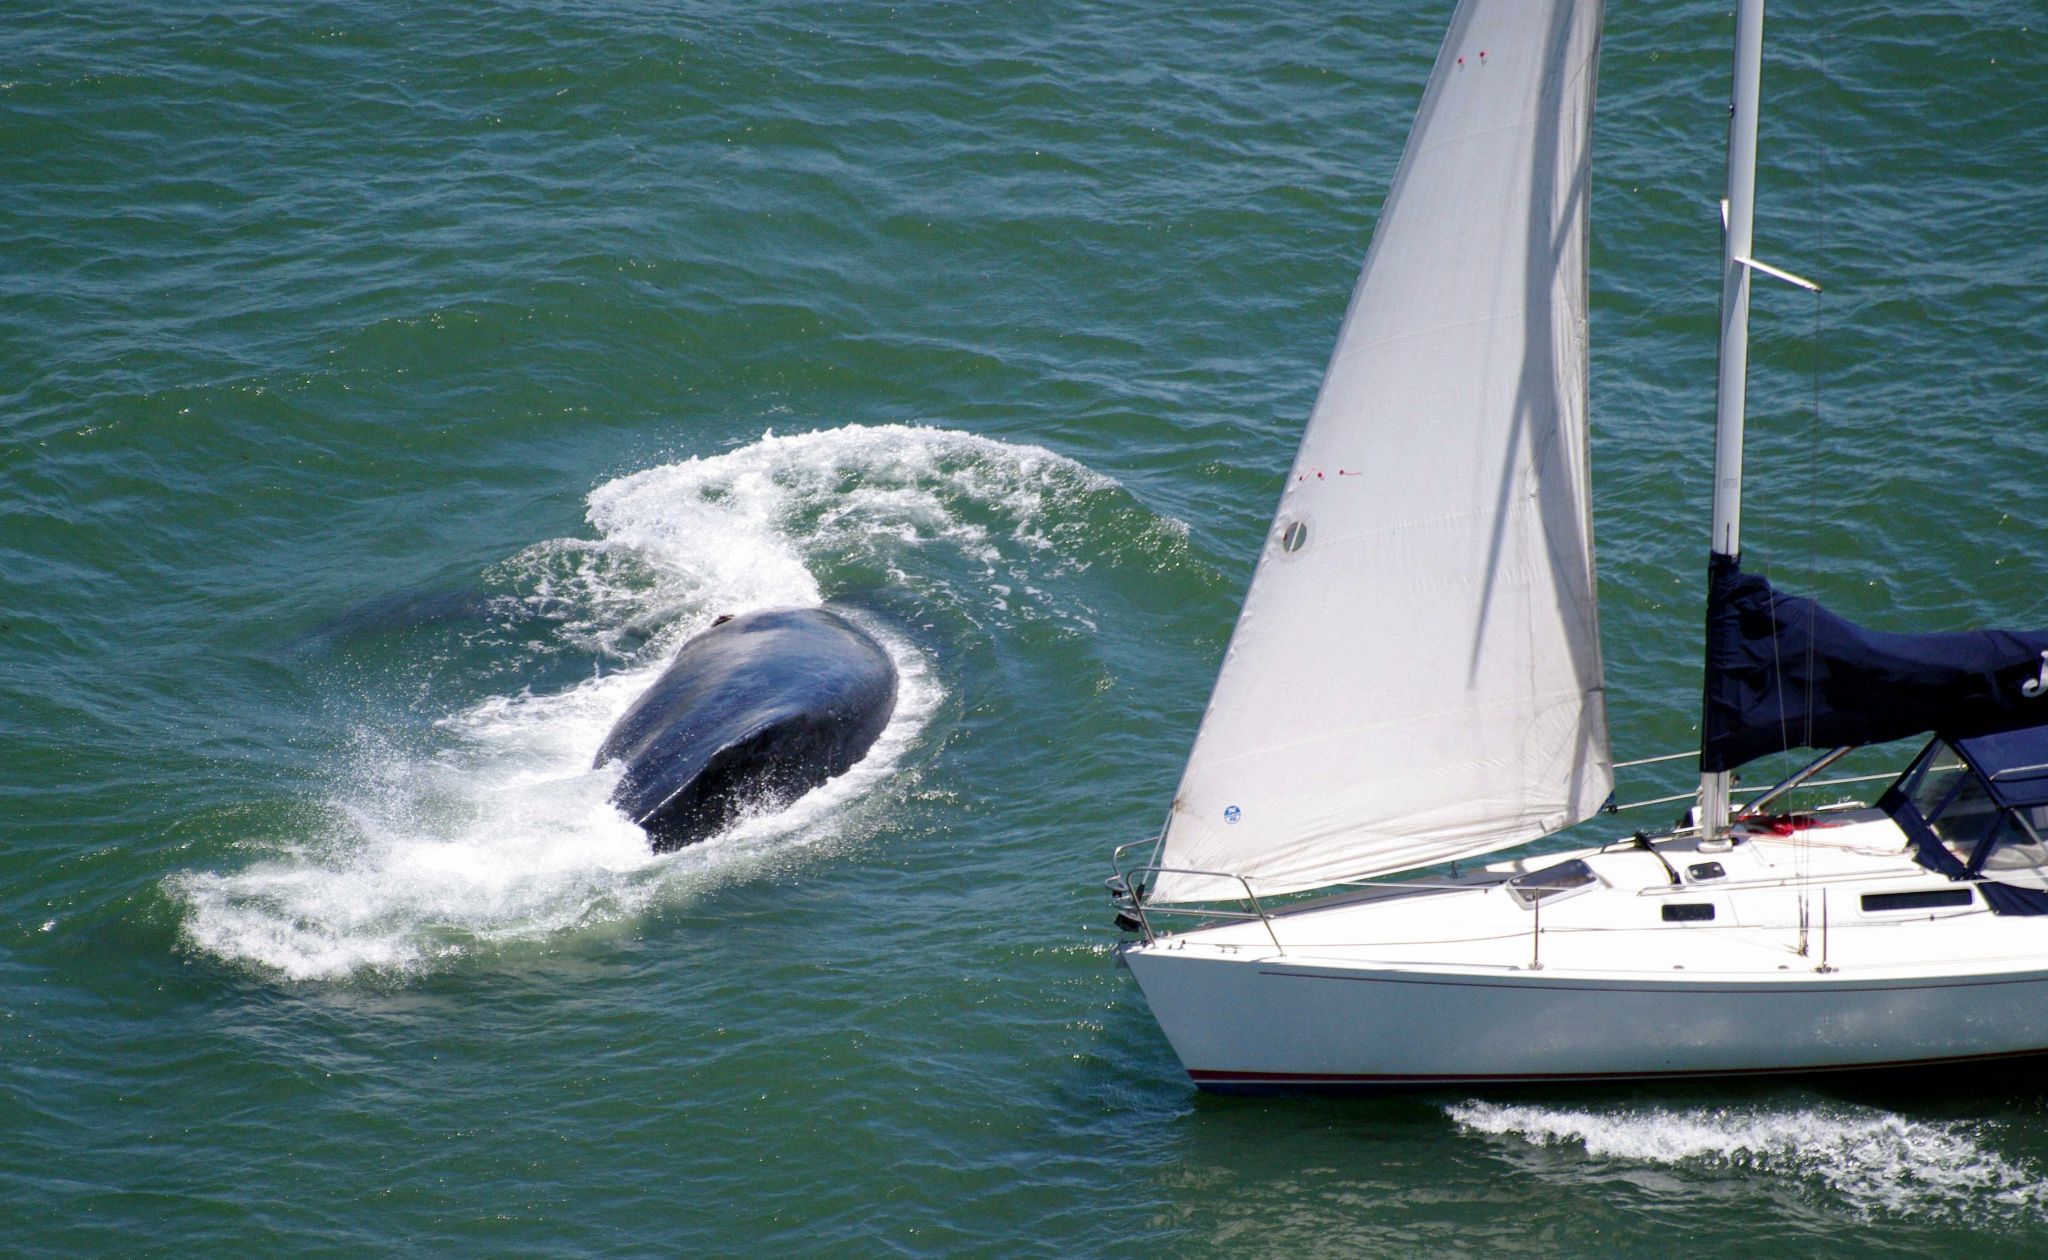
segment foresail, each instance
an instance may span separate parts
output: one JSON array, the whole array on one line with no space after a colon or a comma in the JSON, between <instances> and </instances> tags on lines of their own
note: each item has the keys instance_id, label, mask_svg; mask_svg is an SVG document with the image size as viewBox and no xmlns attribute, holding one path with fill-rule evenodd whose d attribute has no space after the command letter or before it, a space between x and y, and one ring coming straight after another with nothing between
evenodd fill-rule
<instances>
[{"instance_id":1,"label":"foresail","mask_svg":"<svg viewBox=\"0 0 2048 1260\"><path fill-rule=\"evenodd\" d=\"M1270 894L1422 865L1520 843L1590 816L1612 790L1592 558L1586 357L1586 264L1590 129L1601 11L1599 0L1466 0L1458 8L1427 88L1172 809L1150 898L1165 903L1242 895L1239 882L1183 872L1227 872Z\"/></svg>"}]
</instances>

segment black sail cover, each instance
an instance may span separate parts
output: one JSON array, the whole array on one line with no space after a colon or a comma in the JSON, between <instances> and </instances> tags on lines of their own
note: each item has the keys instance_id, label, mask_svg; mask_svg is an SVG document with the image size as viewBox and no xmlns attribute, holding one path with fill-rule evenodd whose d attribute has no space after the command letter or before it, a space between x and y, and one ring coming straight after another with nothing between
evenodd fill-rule
<instances>
[{"instance_id":1,"label":"black sail cover","mask_svg":"<svg viewBox=\"0 0 2048 1260\"><path fill-rule=\"evenodd\" d=\"M1868 631L1829 611L1810 598L1780 594L1763 577L1741 572L1738 558L1713 555L1710 566L1701 768L1709 773L1729 770L1769 753L1802 746L1820 748L1877 743L1932 730L1955 739L2048 722L2048 633L1989 630L1916 634Z\"/></svg>"}]
</instances>

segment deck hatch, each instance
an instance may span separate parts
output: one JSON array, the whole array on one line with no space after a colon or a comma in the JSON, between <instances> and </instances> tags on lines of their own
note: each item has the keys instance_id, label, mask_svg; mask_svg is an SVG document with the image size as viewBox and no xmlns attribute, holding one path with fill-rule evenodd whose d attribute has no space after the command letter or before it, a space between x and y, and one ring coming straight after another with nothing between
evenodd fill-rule
<instances>
[{"instance_id":1,"label":"deck hatch","mask_svg":"<svg viewBox=\"0 0 2048 1260\"><path fill-rule=\"evenodd\" d=\"M1599 885L1599 878L1584 860L1574 859L1512 877L1508 882L1509 890L1524 907L1533 907L1540 903L1574 895Z\"/></svg>"}]
</instances>

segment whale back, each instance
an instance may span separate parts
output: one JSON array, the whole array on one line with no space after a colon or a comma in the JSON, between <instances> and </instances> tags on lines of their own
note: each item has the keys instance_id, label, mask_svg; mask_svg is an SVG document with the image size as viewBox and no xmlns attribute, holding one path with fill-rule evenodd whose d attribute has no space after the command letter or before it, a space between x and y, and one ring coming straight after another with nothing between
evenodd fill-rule
<instances>
[{"instance_id":1,"label":"whale back","mask_svg":"<svg viewBox=\"0 0 2048 1260\"><path fill-rule=\"evenodd\" d=\"M865 755L894 712L897 679L890 657L870 635L837 614L821 608L763 610L729 619L686 641L659 680L620 717L596 754L595 765L623 762L625 771L613 794L615 805L650 834L658 852L712 836L745 810L778 807L848 769Z\"/></svg>"}]
</instances>

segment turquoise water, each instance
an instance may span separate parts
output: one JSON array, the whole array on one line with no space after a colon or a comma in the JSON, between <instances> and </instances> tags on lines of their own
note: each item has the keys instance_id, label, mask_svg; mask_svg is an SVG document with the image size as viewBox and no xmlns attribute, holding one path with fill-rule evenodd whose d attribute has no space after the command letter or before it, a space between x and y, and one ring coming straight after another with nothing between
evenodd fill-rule
<instances>
[{"instance_id":1,"label":"turquoise water","mask_svg":"<svg viewBox=\"0 0 2048 1260\"><path fill-rule=\"evenodd\" d=\"M1197 1097L1108 949L1107 851L1161 816L1447 13L1332 12L1325 6L323 5L195 11L111 2L10 9L0 32L0 1249L16 1254L1114 1254L1667 1254L2036 1253L2048 1247L2048 1087L2018 1067L1957 1079L1340 1100ZM2024 8L1849 1L1772 15L1758 252L1830 291L1759 290L1747 551L1775 577L1883 627L2048 624L2038 472L2048 343L2048 51ZM1609 17L1595 155L1594 400L1604 627L1619 756L1681 750L1692 737L1708 469L1729 14L1687 3L1617 6ZM608 809L589 751L675 643L720 610L824 598L880 633L904 672L904 706L873 758L820 795L705 847L655 859ZM1677 789L1677 770L1632 781L1625 796Z\"/></svg>"}]
</instances>

